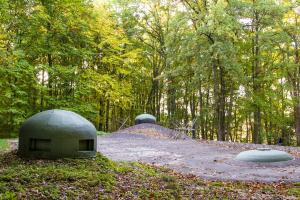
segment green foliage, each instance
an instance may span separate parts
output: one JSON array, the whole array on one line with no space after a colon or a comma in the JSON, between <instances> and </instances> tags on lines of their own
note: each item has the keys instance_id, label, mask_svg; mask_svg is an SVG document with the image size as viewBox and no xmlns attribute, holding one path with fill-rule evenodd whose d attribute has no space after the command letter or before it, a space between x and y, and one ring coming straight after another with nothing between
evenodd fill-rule
<instances>
[{"instance_id":1,"label":"green foliage","mask_svg":"<svg viewBox=\"0 0 300 200\"><path fill-rule=\"evenodd\" d=\"M282 137L284 145L300 144L300 118L297 114L296 106L300 103L299 52L300 17L293 8L297 7L298 3L294 1L283 1L279 4L274 0L243 1L233 0L202 1L138 0L112 1L95 5L90 1L81 0L75 1L64 0L46 1L16 1L0 0L0 137L8 137L17 133L22 122L31 115L44 110L58 108L75 111L88 119L100 130L111 132L118 129L124 120L128 118L127 124L132 124L136 115L145 112L155 115L160 124L173 128L177 125L186 126L196 119L196 138L213 139L274 144Z\"/></svg>"},{"instance_id":2,"label":"green foliage","mask_svg":"<svg viewBox=\"0 0 300 200\"><path fill-rule=\"evenodd\" d=\"M0 152L2 152L2 153L9 149L9 146L8 141L4 139L0 139Z\"/></svg>"},{"instance_id":3,"label":"green foliage","mask_svg":"<svg viewBox=\"0 0 300 200\"><path fill-rule=\"evenodd\" d=\"M112 133L101 131L97 131L97 136L105 136L110 134Z\"/></svg>"},{"instance_id":4,"label":"green foliage","mask_svg":"<svg viewBox=\"0 0 300 200\"><path fill-rule=\"evenodd\" d=\"M300 188L298 187L294 187L296 188L292 188L288 189L288 194L298 196L300 196Z\"/></svg>"},{"instance_id":5,"label":"green foliage","mask_svg":"<svg viewBox=\"0 0 300 200\"><path fill-rule=\"evenodd\" d=\"M112 110L124 110L129 109L132 103L132 84L128 77L135 68L139 55L139 51L129 43L125 34L117 25L111 14L103 5L95 7L87 1L67 1L63 0L51 1L3 1L1 5L1 14L0 41L0 95L0 136L9 137L13 133L18 132L21 123L30 116L40 111L56 108L71 110L83 115L95 124L97 128L109 130L111 123L104 123L111 118Z\"/></svg>"},{"instance_id":6,"label":"green foliage","mask_svg":"<svg viewBox=\"0 0 300 200\"><path fill-rule=\"evenodd\" d=\"M279 5L274 0L264 1L203 1L185 1L175 4L171 1L142 1L129 0L121 2L113 1L113 5L122 26L132 42L137 46L141 47L145 56L144 63L145 70L142 79L146 84L136 85L133 89L135 93L135 108L140 112L145 110L155 115L162 124L172 127L176 124L187 125L197 117L197 137L225 140L277 144L279 138L283 138L284 145L294 145L296 141L296 135L300 135L298 130L293 131L296 121L295 114L293 108L299 101L299 87L295 87L299 81L299 74L296 69L299 64L297 60L292 42L298 47L299 41L297 36L299 18L291 7L296 6L295 2L285 1Z\"/></svg>"}]
</instances>

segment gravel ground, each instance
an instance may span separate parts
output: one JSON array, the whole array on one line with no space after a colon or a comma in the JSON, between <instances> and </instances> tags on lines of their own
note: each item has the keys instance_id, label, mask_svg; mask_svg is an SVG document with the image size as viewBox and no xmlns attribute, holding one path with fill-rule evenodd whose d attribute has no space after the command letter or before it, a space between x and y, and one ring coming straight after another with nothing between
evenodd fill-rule
<instances>
[{"instance_id":1,"label":"gravel ground","mask_svg":"<svg viewBox=\"0 0 300 200\"><path fill-rule=\"evenodd\" d=\"M104 137L98 137L98 150L111 159L118 161L139 161L160 166L165 166L181 173L193 174L203 178L215 180L236 180L247 181L270 182L300 182L300 148L296 147L289 147L234 143L230 142L202 141L197 141L190 139L186 136L177 132L157 125L149 124L141 124L114 133ZM238 153L242 151L266 146L273 149L286 151L292 154L295 158L294 160L282 162L270 163L255 163L236 161L233 159Z\"/></svg>"},{"instance_id":2,"label":"gravel ground","mask_svg":"<svg viewBox=\"0 0 300 200\"><path fill-rule=\"evenodd\" d=\"M140 124L126 128L116 132L114 133L125 133L130 134L134 133L135 134L147 136L152 138L165 139L181 139L186 140L190 139L189 137L182 133L178 131L173 130L168 128L163 127L158 125L146 123L142 123L144 124Z\"/></svg>"}]
</instances>

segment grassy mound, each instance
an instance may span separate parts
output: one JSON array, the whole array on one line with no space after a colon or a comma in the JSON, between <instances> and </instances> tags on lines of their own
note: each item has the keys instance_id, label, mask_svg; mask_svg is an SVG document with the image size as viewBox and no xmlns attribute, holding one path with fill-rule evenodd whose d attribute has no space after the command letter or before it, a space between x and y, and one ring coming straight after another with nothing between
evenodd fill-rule
<instances>
[{"instance_id":1,"label":"grassy mound","mask_svg":"<svg viewBox=\"0 0 300 200\"><path fill-rule=\"evenodd\" d=\"M205 181L194 176L178 174L170 170L166 169L138 163L122 163L112 162L101 154L97 154L96 158L92 160L76 160L72 159L52 160L24 160L18 157L14 151L0 155L0 199L136 199L140 198L145 199L248 199L297 199L300 195L300 184L268 184L212 181Z\"/></svg>"}]
</instances>

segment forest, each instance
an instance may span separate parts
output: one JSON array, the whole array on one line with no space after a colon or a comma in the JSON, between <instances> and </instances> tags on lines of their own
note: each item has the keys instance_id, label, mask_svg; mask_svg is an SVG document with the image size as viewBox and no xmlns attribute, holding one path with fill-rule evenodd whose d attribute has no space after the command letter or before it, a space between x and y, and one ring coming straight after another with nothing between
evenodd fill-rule
<instances>
[{"instance_id":1,"label":"forest","mask_svg":"<svg viewBox=\"0 0 300 200\"><path fill-rule=\"evenodd\" d=\"M196 132L191 136L196 139L274 144L281 140L284 145L300 146L300 1L296 0L118 0L104 1L72 0L0 0L0 137L16 137L20 126L25 119L41 111L57 108L75 111L91 121L98 130L109 132L116 130L121 126L120 122L128 119L128 124L133 124L136 115L146 112L156 116L158 123L170 128L195 124Z\"/></svg>"}]
</instances>

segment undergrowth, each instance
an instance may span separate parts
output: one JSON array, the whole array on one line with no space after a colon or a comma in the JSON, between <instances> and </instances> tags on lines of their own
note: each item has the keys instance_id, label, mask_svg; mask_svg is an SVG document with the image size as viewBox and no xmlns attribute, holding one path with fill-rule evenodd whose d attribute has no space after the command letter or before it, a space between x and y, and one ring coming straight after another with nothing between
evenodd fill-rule
<instances>
[{"instance_id":1,"label":"undergrowth","mask_svg":"<svg viewBox=\"0 0 300 200\"><path fill-rule=\"evenodd\" d=\"M6 151L7 149L8 151L9 145L6 139L0 139L0 153Z\"/></svg>"},{"instance_id":2,"label":"undergrowth","mask_svg":"<svg viewBox=\"0 0 300 200\"><path fill-rule=\"evenodd\" d=\"M157 167L136 162L127 163L125 162L114 162L106 158L102 154L98 153L95 159L72 159L50 160L25 160L18 157L15 151L0 155L0 199L251 199L296 199L300 197L299 190L299 183L291 184L270 184L235 182L211 181L203 180L191 175L182 175L165 168Z\"/></svg>"}]
</instances>

